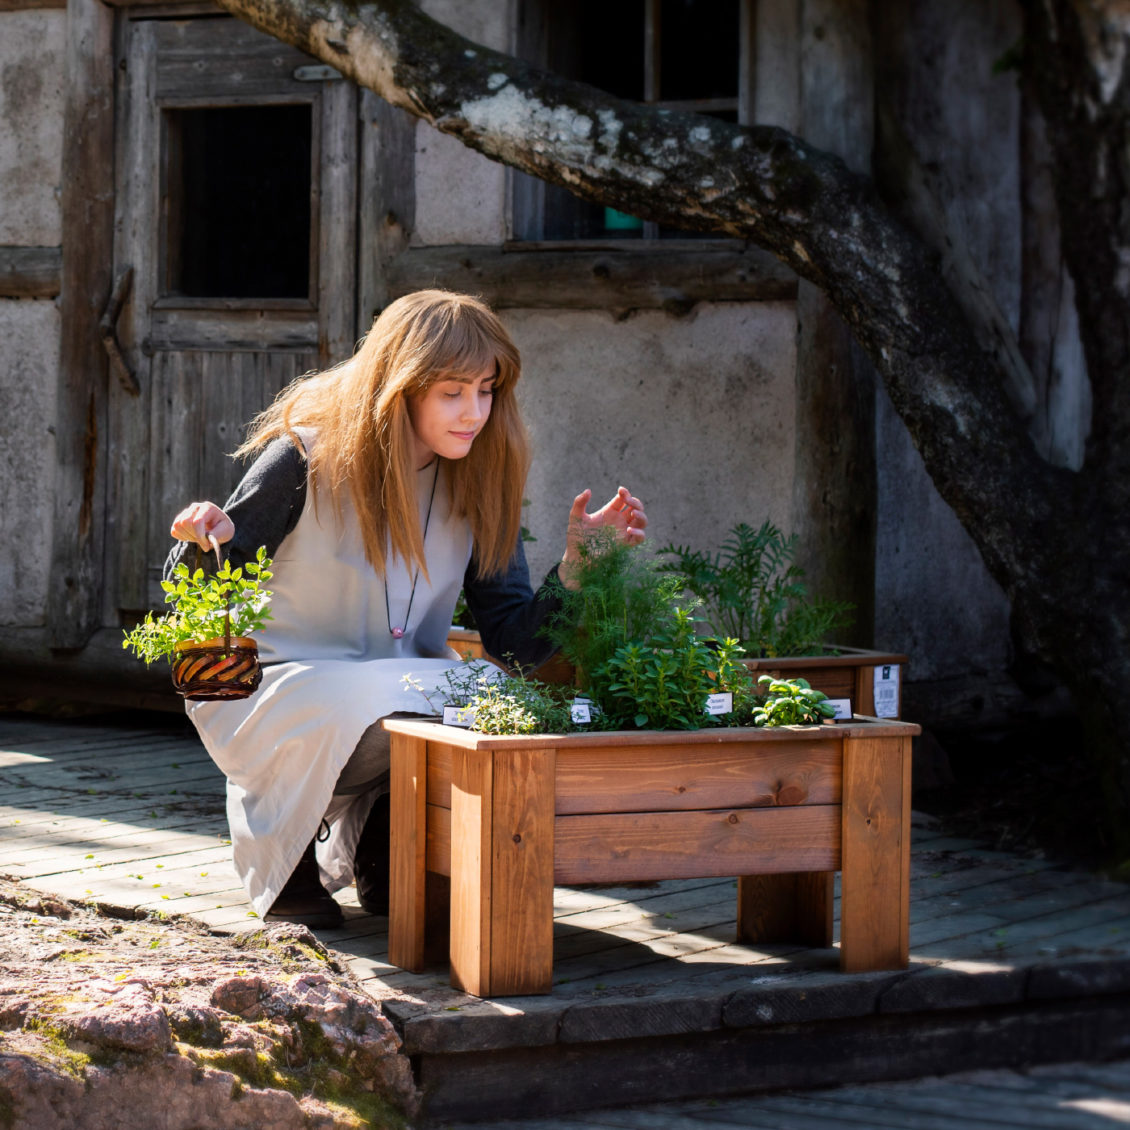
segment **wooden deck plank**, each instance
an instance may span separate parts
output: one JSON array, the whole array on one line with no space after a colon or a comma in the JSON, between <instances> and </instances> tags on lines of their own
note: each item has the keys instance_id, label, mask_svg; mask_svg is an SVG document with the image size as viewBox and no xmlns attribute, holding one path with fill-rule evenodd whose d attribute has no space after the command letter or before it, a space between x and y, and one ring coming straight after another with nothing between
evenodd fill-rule
<instances>
[{"instance_id":1,"label":"wooden deck plank","mask_svg":"<svg viewBox=\"0 0 1130 1130\"><path fill-rule=\"evenodd\" d=\"M1045 1104L1019 1103L995 1104L987 1101L983 1091L971 1091L934 1079L904 1085L883 1094L882 1107L885 1112L903 1120L895 1125L911 1125L928 1120L942 1127L982 1124L987 1126L1037 1130L1092 1130L1096 1122L1091 1114L1057 1104L1050 1110L1044 1096ZM853 1108L857 1109L861 1120L874 1115L877 1105L876 1087L838 1089L827 1098L843 1111ZM797 1097L797 1103L807 1103L807 1097Z\"/></svg>"}]
</instances>

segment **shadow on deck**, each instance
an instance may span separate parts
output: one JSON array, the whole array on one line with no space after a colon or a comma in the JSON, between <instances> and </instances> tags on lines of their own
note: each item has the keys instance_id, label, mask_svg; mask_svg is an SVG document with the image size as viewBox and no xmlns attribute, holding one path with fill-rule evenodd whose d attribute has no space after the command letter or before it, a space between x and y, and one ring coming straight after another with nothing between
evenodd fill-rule
<instances>
[{"instance_id":1,"label":"shadow on deck","mask_svg":"<svg viewBox=\"0 0 1130 1130\"><path fill-rule=\"evenodd\" d=\"M841 974L836 951L734 945L735 881L709 879L555 891L554 989L549 996L479 1000L449 988L446 969L412 975L387 964L387 920L364 914L349 891L340 893L347 924L319 937L339 953L400 1029L434 1119L541 1114L634 1102L913 1077L985 1067L1102 1059L1130 1054L1130 888L943 836L928 817L915 818L912 848L911 969L897 973ZM221 777L184 719L159 715L61 722L0 716L0 872L46 894L193 917L222 932L257 926L231 865Z\"/></svg>"}]
</instances>

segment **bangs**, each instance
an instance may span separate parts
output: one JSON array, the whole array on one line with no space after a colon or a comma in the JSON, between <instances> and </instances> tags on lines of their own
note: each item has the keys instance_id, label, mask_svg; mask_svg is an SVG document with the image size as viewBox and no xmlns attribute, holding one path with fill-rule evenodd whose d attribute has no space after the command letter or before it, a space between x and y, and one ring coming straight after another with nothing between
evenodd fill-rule
<instances>
[{"instance_id":1,"label":"bangs","mask_svg":"<svg viewBox=\"0 0 1130 1130\"><path fill-rule=\"evenodd\" d=\"M520 357L504 329L494 316L481 307L451 303L442 305L430 311L416 328L418 336L411 367L416 376L415 386L422 391L441 378L472 382L488 369L495 374L495 391L503 391L517 380L520 370Z\"/></svg>"}]
</instances>

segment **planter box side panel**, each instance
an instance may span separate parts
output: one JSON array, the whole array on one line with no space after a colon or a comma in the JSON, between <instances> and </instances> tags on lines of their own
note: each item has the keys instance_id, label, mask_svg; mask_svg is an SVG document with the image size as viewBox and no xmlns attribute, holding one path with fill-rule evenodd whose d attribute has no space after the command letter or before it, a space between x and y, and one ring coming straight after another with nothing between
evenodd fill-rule
<instances>
[{"instance_id":1,"label":"planter box side panel","mask_svg":"<svg viewBox=\"0 0 1130 1130\"><path fill-rule=\"evenodd\" d=\"M839 804L841 797L841 756L839 743L825 741L795 742L786 747L692 744L663 746L570 748L558 750L555 809L558 815L679 810L791 806L809 804Z\"/></svg>"},{"instance_id":2,"label":"planter box side panel","mask_svg":"<svg viewBox=\"0 0 1130 1130\"><path fill-rule=\"evenodd\" d=\"M737 876L751 874L836 871L840 868L841 811L838 805L814 805L783 808L558 816L555 822L555 883L560 884Z\"/></svg>"}]
</instances>

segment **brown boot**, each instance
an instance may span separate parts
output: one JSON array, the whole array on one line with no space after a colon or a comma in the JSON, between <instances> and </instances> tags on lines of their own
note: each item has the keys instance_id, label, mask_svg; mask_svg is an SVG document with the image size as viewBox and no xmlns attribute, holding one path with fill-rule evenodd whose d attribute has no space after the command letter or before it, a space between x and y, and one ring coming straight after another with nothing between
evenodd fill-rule
<instances>
[{"instance_id":1,"label":"brown boot","mask_svg":"<svg viewBox=\"0 0 1130 1130\"><path fill-rule=\"evenodd\" d=\"M340 906L322 886L315 854L315 841L311 841L270 909L264 917L266 923L285 921L304 925L311 929L331 929L343 925L344 917Z\"/></svg>"},{"instance_id":2,"label":"brown boot","mask_svg":"<svg viewBox=\"0 0 1130 1130\"><path fill-rule=\"evenodd\" d=\"M386 793L375 801L366 822L356 850L354 872L359 902L364 910L373 915L387 916L389 907L390 849L390 796Z\"/></svg>"}]
</instances>

